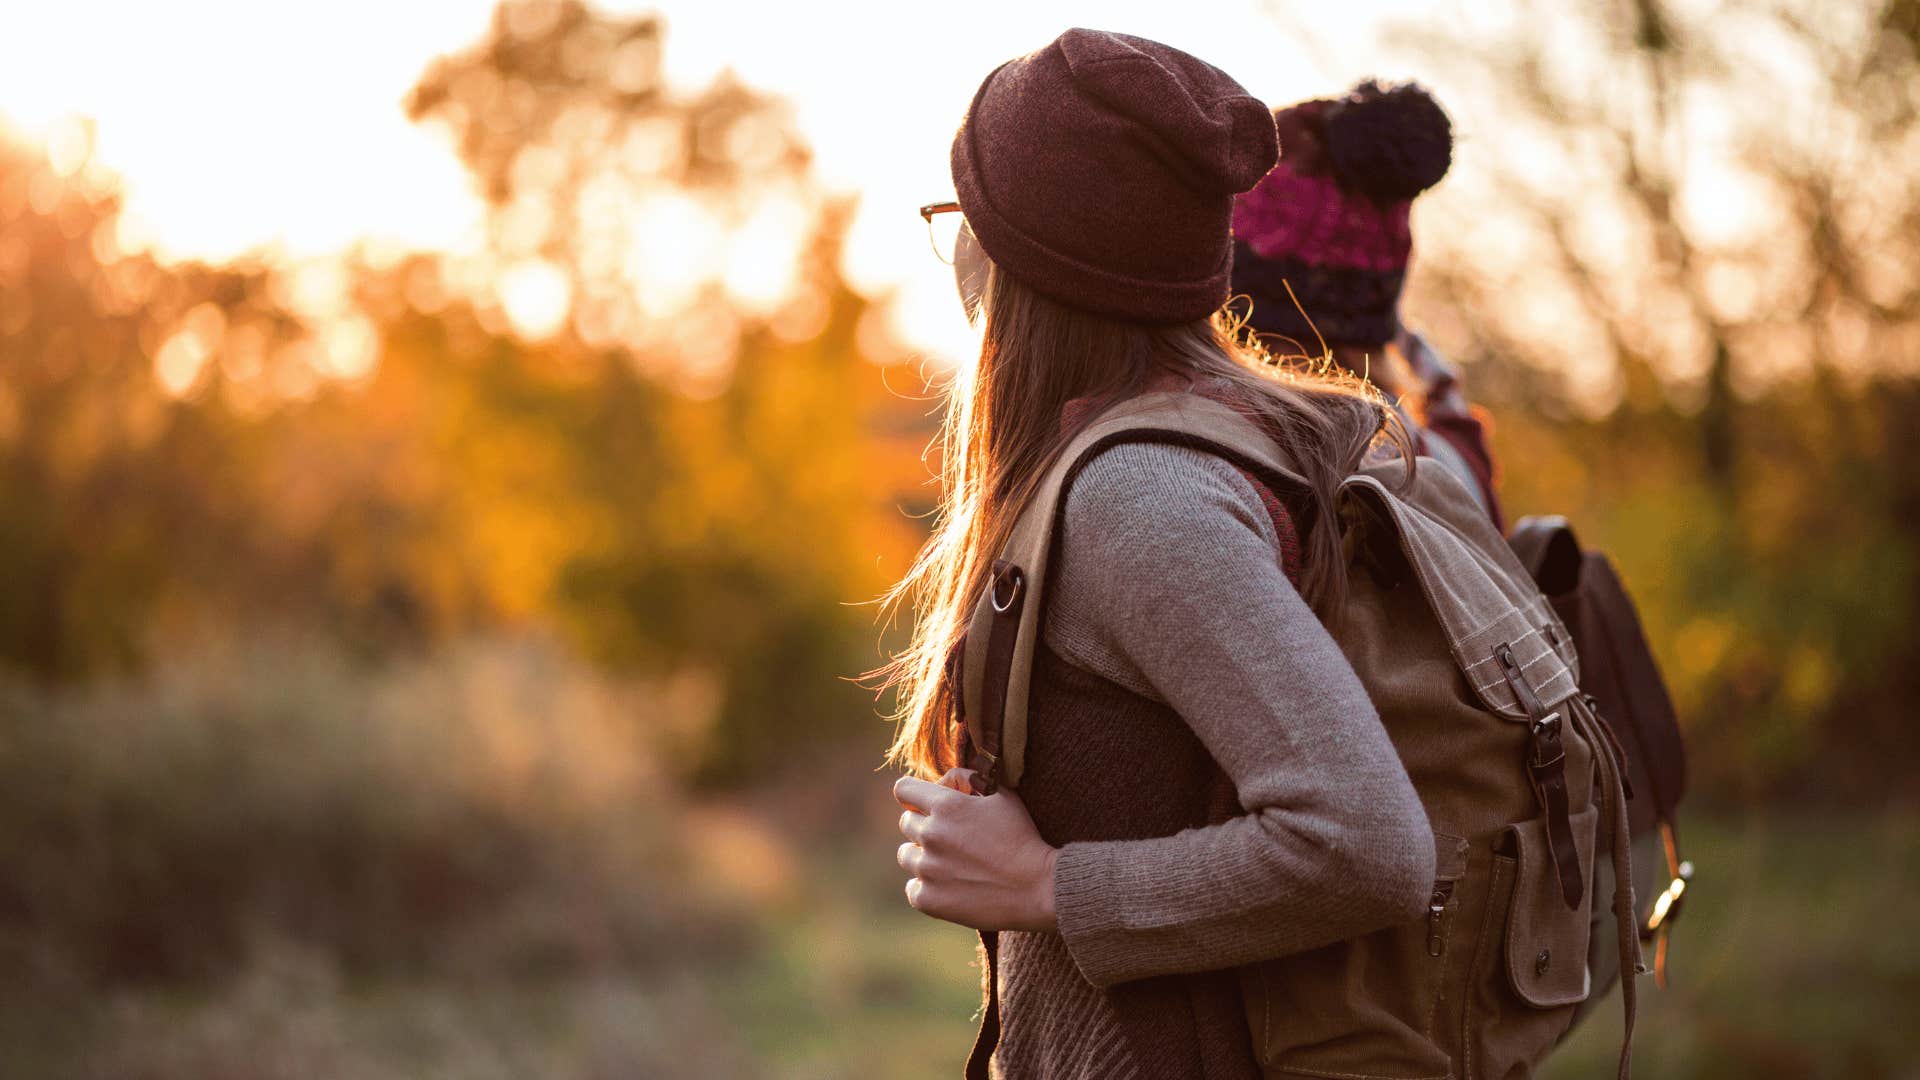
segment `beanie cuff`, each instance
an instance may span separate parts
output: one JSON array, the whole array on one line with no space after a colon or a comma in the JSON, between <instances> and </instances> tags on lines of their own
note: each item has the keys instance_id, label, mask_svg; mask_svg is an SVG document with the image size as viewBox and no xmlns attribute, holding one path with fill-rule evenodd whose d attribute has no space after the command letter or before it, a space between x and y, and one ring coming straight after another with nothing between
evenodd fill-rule
<instances>
[{"instance_id":1,"label":"beanie cuff","mask_svg":"<svg viewBox=\"0 0 1920 1080\"><path fill-rule=\"evenodd\" d=\"M1157 323L1190 322L1210 316L1226 302L1233 263L1231 247L1226 249L1216 269L1205 279L1172 282L1138 278L1101 269L1050 248L1011 223L997 211L975 167L972 143L975 128L970 115L961 136L953 141L951 163L957 197L971 231L993 263L1031 289L1065 305L1123 321ZM990 75L980 91L993 81ZM1222 220L1223 233L1229 222Z\"/></svg>"},{"instance_id":2,"label":"beanie cuff","mask_svg":"<svg viewBox=\"0 0 1920 1080\"><path fill-rule=\"evenodd\" d=\"M1257 333L1289 337L1310 348L1323 338L1330 345L1376 347L1391 341L1399 328L1397 306L1404 279L1404 271L1376 271L1311 264L1292 258L1262 259L1242 240L1235 240L1237 259L1233 279L1234 290L1249 297L1251 308L1246 324Z\"/></svg>"}]
</instances>

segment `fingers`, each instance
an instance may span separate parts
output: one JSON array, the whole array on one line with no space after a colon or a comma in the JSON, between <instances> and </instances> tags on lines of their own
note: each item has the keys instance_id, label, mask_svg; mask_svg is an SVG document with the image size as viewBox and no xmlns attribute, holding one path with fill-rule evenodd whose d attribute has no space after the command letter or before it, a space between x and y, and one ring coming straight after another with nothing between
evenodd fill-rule
<instances>
[{"instance_id":1,"label":"fingers","mask_svg":"<svg viewBox=\"0 0 1920 1080\"><path fill-rule=\"evenodd\" d=\"M930 812L950 803L954 799L963 797L959 791L911 776L902 776L893 786L894 797L902 806L923 811Z\"/></svg>"},{"instance_id":2,"label":"fingers","mask_svg":"<svg viewBox=\"0 0 1920 1080\"><path fill-rule=\"evenodd\" d=\"M896 860L899 866L912 877L916 878L920 877L920 871L925 855L924 850L919 846L910 842L900 844L896 854Z\"/></svg>"},{"instance_id":3,"label":"fingers","mask_svg":"<svg viewBox=\"0 0 1920 1080\"><path fill-rule=\"evenodd\" d=\"M915 910L930 917L950 921L946 894L937 886L920 877L916 876L907 880L904 891L908 904Z\"/></svg>"},{"instance_id":4,"label":"fingers","mask_svg":"<svg viewBox=\"0 0 1920 1080\"><path fill-rule=\"evenodd\" d=\"M899 818L899 830L906 840L896 849L896 862L909 876L903 890L908 904L916 910L937 918L945 917L933 909L935 891L922 874L935 869L926 850L930 842L938 844L956 823L935 824L942 814L949 815L974 805L971 793L972 770L958 768L950 770L936 783L910 776L900 778L893 787L895 799L905 808Z\"/></svg>"},{"instance_id":5,"label":"fingers","mask_svg":"<svg viewBox=\"0 0 1920 1080\"><path fill-rule=\"evenodd\" d=\"M902 812L899 821L899 831L914 845L923 846L932 820L928 816L910 809Z\"/></svg>"}]
</instances>

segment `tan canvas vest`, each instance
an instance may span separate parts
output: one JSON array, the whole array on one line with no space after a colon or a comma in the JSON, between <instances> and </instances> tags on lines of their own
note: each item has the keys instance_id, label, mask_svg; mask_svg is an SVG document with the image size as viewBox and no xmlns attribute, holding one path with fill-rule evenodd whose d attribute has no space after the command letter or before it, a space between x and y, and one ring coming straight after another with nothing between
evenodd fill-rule
<instances>
[{"instance_id":1,"label":"tan canvas vest","mask_svg":"<svg viewBox=\"0 0 1920 1080\"><path fill-rule=\"evenodd\" d=\"M1628 854L1626 808L1617 747L1578 686L1578 662L1565 629L1466 488L1447 470L1424 458L1409 481L1401 462L1363 469L1343 482L1337 505L1347 568L1347 598L1329 629L1361 679L1424 804L1436 837L1436 875L1428 914L1417 922L1242 969L1241 980L1253 1047L1266 1075L1392 1080L1527 1076L1545 1058L1591 991L1588 952L1592 918L1609 903L1619 927L1621 971L1641 971ZM1279 447L1235 410L1191 393L1151 393L1116 405L1073 439L1025 507L970 623L960 672L967 751L984 789L1021 783L1029 689L1057 523L1074 475L1100 451L1122 442L1170 442L1216 453L1285 492L1305 487ZM1627 1078L1636 996L1629 977L1623 980L1626 1026L1618 1075ZM1609 859L1611 896L1595 895L1596 858Z\"/></svg>"}]
</instances>

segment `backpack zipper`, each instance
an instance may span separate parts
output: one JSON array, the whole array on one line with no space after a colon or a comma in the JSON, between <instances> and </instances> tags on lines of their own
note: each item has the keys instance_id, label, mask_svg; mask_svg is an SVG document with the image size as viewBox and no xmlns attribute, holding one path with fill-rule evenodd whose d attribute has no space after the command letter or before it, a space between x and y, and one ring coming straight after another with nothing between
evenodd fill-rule
<instances>
[{"instance_id":1,"label":"backpack zipper","mask_svg":"<svg viewBox=\"0 0 1920 1080\"><path fill-rule=\"evenodd\" d=\"M1436 881L1429 903L1427 948L1430 956L1438 957L1444 954L1444 916L1455 885L1454 881Z\"/></svg>"}]
</instances>

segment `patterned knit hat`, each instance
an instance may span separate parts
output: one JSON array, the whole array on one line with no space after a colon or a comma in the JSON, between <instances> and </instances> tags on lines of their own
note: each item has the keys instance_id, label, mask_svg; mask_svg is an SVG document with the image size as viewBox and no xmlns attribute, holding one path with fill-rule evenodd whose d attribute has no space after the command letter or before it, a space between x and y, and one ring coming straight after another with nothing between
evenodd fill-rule
<instances>
[{"instance_id":1,"label":"patterned knit hat","mask_svg":"<svg viewBox=\"0 0 1920 1080\"><path fill-rule=\"evenodd\" d=\"M1330 344L1376 347L1393 339L1398 327L1397 307L1411 250L1410 200L1443 178L1451 161L1452 133L1448 116L1423 88L1411 83L1386 88L1367 80L1342 99L1309 101L1275 112L1282 153L1280 163L1250 191L1236 199L1232 222L1236 242L1232 287L1253 301L1249 326L1258 333L1282 336L1313 352L1322 336Z\"/></svg>"}]
</instances>

